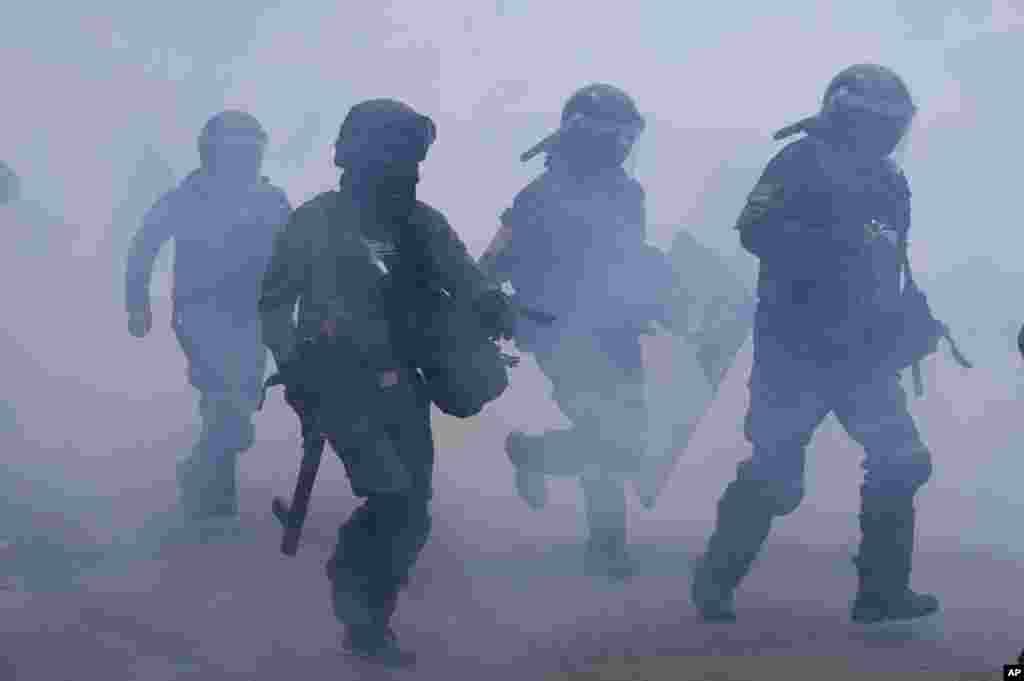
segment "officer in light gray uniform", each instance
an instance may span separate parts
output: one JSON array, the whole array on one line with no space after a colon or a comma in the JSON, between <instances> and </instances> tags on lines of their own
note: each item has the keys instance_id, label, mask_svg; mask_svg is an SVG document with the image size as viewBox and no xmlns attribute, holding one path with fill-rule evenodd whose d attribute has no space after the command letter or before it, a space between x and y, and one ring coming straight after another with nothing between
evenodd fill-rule
<instances>
[{"instance_id":1,"label":"officer in light gray uniform","mask_svg":"<svg viewBox=\"0 0 1024 681\"><path fill-rule=\"evenodd\" d=\"M516 347L532 354L553 387L552 397L573 426L536 435L513 432L505 443L521 498L537 510L546 504L546 476L577 476L583 489L588 529L585 551L585 569L591 575L625 580L634 572L628 552L625 483L640 473L647 446L648 417L641 339L654 320L667 323L668 297L677 283L666 255L646 242L645 191L622 167L645 124L633 100L621 89L605 84L592 84L574 93L564 105L559 129L522 158L545 151L548 169L517 194L494 240L480 260L492 280L510 283L521 303L552 314L558 321L546 328L521 319L516 330Z\"/></svg>"},{"instance_id":2,"label":"officer in light gray uniform","mask_svg":"<svg viewBox=\"0 0 1024 681\"><path fill-rule=\"evenodd\" d=\"M181 508L190 525L216 530L225 524L231 529L238 511L237 490L237 457L253 444L252 416L258 404L268 353L263 345L257 307L262 279L270 257L275 236L286 223L291 210L284 192L259 174L268 136L255 118L241 111L226 111L213 116L202 129L198 142L201 165L176 188L161 197L145 216L132 242L126 264L126 304L131 334L142 339L152 327L149 291L154 262L161 247L172 238L175 242L172 328L187 359L189 381L200 393L201 434L189 458L178 465Z\"/></svg>"}]
</instances>

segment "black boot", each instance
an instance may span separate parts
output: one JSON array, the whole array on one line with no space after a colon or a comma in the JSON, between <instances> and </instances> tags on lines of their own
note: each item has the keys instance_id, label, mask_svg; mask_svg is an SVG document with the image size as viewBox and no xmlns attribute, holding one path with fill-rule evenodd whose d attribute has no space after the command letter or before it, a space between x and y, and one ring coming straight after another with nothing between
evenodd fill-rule
<instances>
[{"instance_id":1,"label":"black boot","mask_svg":"<svg viewBox=\"0 0 1024 681\"><path fill-rule=\"evenodd\" d=\"M752 483L736 480L729 485L719 502L716 527L708 543L707 550L695 569L691 589L691 600L705 622L732 622L736 620L733 602L734 590L748 573L769 533L773 516L759 488Z\"/></svg>"},{"instance_id":2,"label":"black boot","mask_svg":"<svg viewBox=\"0 0 1024 681\"><path fill-rule=\"evenodd\" d=\"M397 603L398 593L396 589L368 599L370 618L368 622L361 624L351 624L346 626L346 634L343 644L344 649L355 657L389 668L407 668L416 664L416 653L401 648L394 633L389 624Z\"/></svg>"},{"instance_id":3,"label":"black boot","mask_svg":"<svg viewBox=\"0 0 1024 681\"><path fill-rule=\"evenodd\" d=\"M909 588L915 528L915 513L912 496L880 495L876 493L863 493L862 509L860 521L863 536L858 556L854 560L857 569L859 585L858 592L851 609L852 621L859 624L871 624L885 621L912 620L935 613L939 608L938 598L929 594L918 594Z\"/></svg>"},{"instance_id":4,"label":"black boot","mask_svg":"<svg viewBox=\"0 0 1024 681\"><path fill-rule=\"evenodd\" d=\"M626 580L633 576L634 569L627 545L627 510L624 484L615 475L592 473L581 477L586 519L589 532L585 553L585 572L589 575L619 581Z\"/></svg>"},{"instance_id":5,"label":"black boot","mask_svg":"<svg viewBox=\"0 0 1024 681\"><path fill-rule=\"evenodd\" d=\"M632 559L627 547L624 534L601 532L592 532L586 543L584 561L585 572L588 576L606 578L615 581L626 581L634 576L635 570Z\"/></svg>"},{"instance_id":6,"label":"black boot","mask_svg":"<svg viewBox=\"0 0 1024 681\"><path fill-rule=\"evenodd\" d=\"M536 511L547 505L547 487L544 473L535 467L530 465L529 436L521 432L511 432L506 440L505 449L510 461L515 469L515 484L518 494L529 507Z\"/></svg>"}]
</instances>

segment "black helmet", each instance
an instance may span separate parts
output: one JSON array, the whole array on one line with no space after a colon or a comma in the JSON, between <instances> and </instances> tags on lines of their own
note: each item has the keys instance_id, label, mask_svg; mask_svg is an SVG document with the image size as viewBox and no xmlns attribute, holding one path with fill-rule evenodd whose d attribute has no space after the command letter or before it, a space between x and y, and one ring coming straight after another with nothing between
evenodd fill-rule
<instances>
[{"instance_id":1,"label":"black helmet","mask_svg":"<svg viewBox=\"0 0 1024 681\"><path fill-rule=\"evenodd\" d=\"M10 166L0 160L0 206L16 200L20 197L20 179Z\"/></svg>"},{"instance_id":2,"label":"black helmet","mask_svg":"<svg viewBox=\"0 0 1024 681\"><path fill-rule=\"evenodd\" d=\"M826 117L845 114L850 112L867 113L908 125L917 111L906 84L896 73L886 67L872 64L858 64L845 69L834 77L826 89L822 103L822 115Z\"/></svg>"},{"instance_id":3,"label":"black helmet","mask_svg":"<svg viewBox=\"0 0 1024 681\"><path fill-rule=\"evenodd\" d=\"M268 135L255 117L248 113L236 110L227 110L219 113L210 118L203 127L198 139L199 150L201 159L205 162L209 156L209 148L224 140L229 139L241 141L250 140L254 144L266 147Z\"/></svg>"},{"instance_id":4,"label":"black helmet","mask_svg":"<svg viewBox=\"0 0 1024 681\"><path fill-rule=\"evenodd\" d=\"M607 84L595 83L577 90L566 102L562 110L560 128L521 156L522 161L527 161L539 153L554 150L560 141L578 135L590 141L603 138L615 141L618 148L616 153L623 161L645 127L645 121L632 98L621 89Z\"/></svg>"},{"instance_id":5,"label":"black helmet","mask_svg":"<svg viewBox=\"0 0 1024 681\"><path fill-rule=\"evenodd\" d=\"M643 130L644 120L635 103L623 90L611 85L598 83L589 85L575 92L563 107L561 121L563 125L572 124L573 121L583 121L587 124L615 127L617 129L637 130L637 134Z\"/></svg>"},{"instance_id":6,"label":"black helmet","mask_svg":"<svg viewBox=\"0 0 1024 681\"><path fill-rule=\"evenodd\" d=\"M823 136L854 146L867 147L881 156L889 156L906 134L916 113L916 107L905 83L893 70L874 64L859 64L844 69L831 80L823 96L821 109L818 115L805 119L776 133L774 138L782 139L798 132L806 132Z\"/></svg>"},{"instance_id":7,"label":"black helmet","mask_svg":"<svg viewBox=\"0 0 1024 681\"><path fill-rule=\"evenodd\" d=\"M336 146L335 164L343 169L372 160L384 151L390 157L407 158L418 163L424 160L437 135L436 125L430 118L417 112L405 103L390 99L374 99L361 102L351 108L341 126Z\"/></svg>"}]
</instances>

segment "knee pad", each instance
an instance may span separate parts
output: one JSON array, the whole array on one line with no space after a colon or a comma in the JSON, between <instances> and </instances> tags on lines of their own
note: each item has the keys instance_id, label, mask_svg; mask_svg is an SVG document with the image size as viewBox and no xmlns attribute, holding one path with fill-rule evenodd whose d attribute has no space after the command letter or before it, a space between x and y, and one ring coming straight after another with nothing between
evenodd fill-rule
<instances>
[{"instance_id":1,"label":"knee pad","mask_svg":"<svg viewBox=\"0 0 1024 681\"><path fill-rule=\"evenodd\" d=\"M215 448L240 452L248 450L254 442L254 427L251 420L251 412L245 408L245 401L243 396L230 393L204 394L201 404L201 412L204 424L205 440Z\"/></svg>"},{"instance_id":2,"label":"knee pad","mask_svg":"<svg viewBox=\"0 0 1024 681\"><path fill-rule=\"evenodd\" d=\"M883 496L913 496L931 477L933 470L931 451L920 442L911 442L901 448L880 454L869 452L864 465L865 471L863 490L868 494L877 493Z\"/></svg>"},{"instance_id":3,"label":"knee pad","mask_svg":"<svg viewBox=\"0 0 1024 681\"><path fill-rule=\"evenodd\" d=\"M751 459L739 464L737 478L733 485L736 494L758 500L754 503L763 504L764 510L773 516L782 517L790 514L798 508L804 499L805 493L802 470L799 475L787 475L785 471L765 470L763 466L757 466Z\"/></svg>"},{"instance_id":4,"label":"knee pad","mask_svg":"<svg viewBox=\"0 0 1024 681\"><path fill-rule=\"evenodd\" d=\"M368 500L374 504L376 540L380 550L374 570L382 580L393 580L400 584L405 581L429 538L432 528L432 519L427 501L419 496L389 495L378 495Z\"/></svg>"}]
</instances>

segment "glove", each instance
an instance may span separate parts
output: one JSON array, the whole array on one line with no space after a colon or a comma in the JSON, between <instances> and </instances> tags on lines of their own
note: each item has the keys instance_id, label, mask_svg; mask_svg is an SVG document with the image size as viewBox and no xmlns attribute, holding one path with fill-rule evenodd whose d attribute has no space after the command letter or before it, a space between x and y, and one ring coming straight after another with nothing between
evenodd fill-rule
<instances>
[{"instance_id":1,"label":"glove","mask_svg":"<svg viewBox=\"0 0 1024 681\"><path fill-rule=\"evenodd\" d=\"M319 396L317 392L311 389L304 374L300 360L294 358L278 364L278 373L285 388L284 398L287 404L296 412L300 420L304 422L318 402Z\"/></svg>"},{"instance_id":2,"label":"glove","mask_svg":"<svg viewBox=\"0 0 1024 681\"><path fill-rule=\"evenodd\" d=\"M508 296L499 289L492 289L479 296L474 302L474 308L480 320L481 324L487 332L489 337L510 340L515 337L515 312Z\"/></svg>"},{"instance_id":3,"label":"glove","mask_svg":"<svg viewBox=\"0 0 1024 681\"><path fill-rule=\"evenodd\" d=\"M152 327L152 314L150 304L147 302L140 306L129 310L128 328L131 335L137 338L143 338L148 334Z\"/></svg>"}]
</instances>

